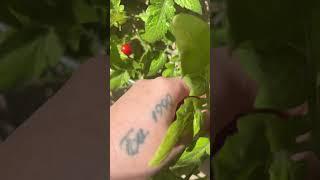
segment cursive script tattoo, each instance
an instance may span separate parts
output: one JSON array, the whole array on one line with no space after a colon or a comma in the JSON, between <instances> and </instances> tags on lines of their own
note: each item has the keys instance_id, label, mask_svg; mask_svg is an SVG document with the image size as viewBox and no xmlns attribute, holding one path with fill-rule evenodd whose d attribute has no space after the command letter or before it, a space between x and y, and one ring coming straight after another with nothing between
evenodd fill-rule
<instances>
[{"instance_id":1,"label":"cursive script tattoo","mask_svg":"<svg viewBox=\"0 0 320 180\"><path fill-rule=\"evenodd\" d=\"M172 107L172 98L170 94L168 94L163 98L162 98L160 102L157 104L152 112L152 120L153 118L154 122L157 122L158 120L158 118L162 116L165 110L167 110L171 105Z\"/></svg>"},{"instance_id":2,"label":"cursive script tattoo","mask_svg":"<svg viewBox=\"0 0 320 180\"><path fill-rule=\"evenodd\" d=\"M123 138L121 139L120 144L121 149L125 151L129 156L133 156L139 153L139 151L140 145L144 144L145 140L149 133L149 131L145 131L142 129L141 128L136 131L134 130L136 129L131 128Z\"/></svg>"}]
</instances>

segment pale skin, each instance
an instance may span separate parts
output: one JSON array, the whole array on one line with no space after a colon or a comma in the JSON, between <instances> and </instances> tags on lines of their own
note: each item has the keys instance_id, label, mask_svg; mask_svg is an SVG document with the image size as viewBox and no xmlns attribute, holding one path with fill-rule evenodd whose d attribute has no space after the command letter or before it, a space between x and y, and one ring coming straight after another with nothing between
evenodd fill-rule
<instances>
[{"instance_id":1,"label":"pale skin","mask_svg":"<svg viewBox=\"0 0 320 180\"><path fill-rule=\"evenodd\" d=\"M143 179L148 178L159 170L161 166L151 168L148 164L161 142L170 124L173 120L178 103L188 96L189 92L188 88L181 79L166 79L161 77L153 80L142 80L135 83L110 109L110 127L110 176L112 180ZM217 116L215 123L215 128L214 133L218 132L232 119L231 117L240 112L250 108L253 99L250 94L255 91L254 85L249 87L249 92L247 86L242 85L246 83L235 83L240 79L244 82L247 77L239 68L232 64L227 64L218 58L219 62L216 67L220 78L224 78L221 82L217 81L219 86L218 90L219 94L214 94L216 105L220 107L215 113L222 116ZM177 154L184 149L184 144L177 144L168 158L162 165L164 165ZM229 99L237 99L241 103L235 104L233 100L231 104L226 103L226 96ZM233 89L237 89L237 92L245 92L243 93L229 93ZM210 119L207 115L208 122L206 127L210 127ZM230 77L226 81L225 77ZM224 112L227 108L228 112Z\"/></svg>"},{"instance_id":2,"label":"pale skin","mask_svg":"<svg viewBox=\"0 0 320 180\"><path fill-rule=\"evenodd\" d=\"M188 88L181 79L172 79L159 78L151 80L142 80L135 83L110 109L110 174L111 180L141 180L146 179L158 171L176 155L184 149L183 143L178 144L173 149L170 155L162 165L155 167L148 166L148 162L150 161L161 142L169 126L173 120L178 103L188 96L189 92ZM220 132L238 113L247 112L253 109L254 99L258 89L257 84L248 77L239 64L236 57L232 57L233 61L228 59L231 59L226 48L220 48L214 50L216 57L214 69L214 86L216 91L213 95L215 100L213 113L214 121L214 135ZM311 153L304 152L292 156L293 160L307 160L311 168L307 180L319 179L319 172L313 168L320 167L320 161ZM305 103L304 105L288 110L287 114L293 116L307 113L307 107Z\"/></svg>"},{"instance_id":3,"label":"pale skin","mask_svg":"<svg viewBox=\"0 0 320 180\"><path fill-rule=\"evenodd\" d=\"M178 103L188 96L189 92L188 88L181 79L166 79L161 77L153 80L143 80L136 82L134 86L127 91L111 108L110 123L110 176L112 180L142 179L146 179L158 171L162 167L151 168L148 164L161 142L170 124L173 120ZM222 130L225 125L229 123L237 113L249 110L253 104L253 100L256 89L253 83L244 72L242 72L238 65L233 63L227 63L221 58L217 58L216 70L218 79L215 85L217 94L213 94L215 101L215 109L213 117L215 117L215 125L214 134ZM170 156L162 165L164 165L184 148L184 144L177 144ZM166 108L161 107L161 101L172 99L172 104ZM210 119L207 115L207 123L206 127L210 127ZM225 54L225 50L219 50L218 54ZM169 93L171 98L167 98Z\"/></svg>"},{"instance_id":4,"label":"pale skin","mask_svg":"<svg viewBox=\"0 0 320 180\"><path fill-rule=\"evenodd\" d=\"M109 131L104 128L108 122L104 117L109 109L105 100L105 74L104 69L105 57L94 60L90 60L79 69L59 92L46 103L23 125L16 130L6 141L1 144L0 152L0 165L1 179L19 180L23 179L27 180L42 179L50 180L91 179L105 179L106 174L105 165L106 156L104 147L109 144L111 148L110 160L111 172L111 179L125 179L129 180L146 179L161 168L150 168L147 164L158 147L167 129L172 121L177 104L188 95L187 88L180 79L174 80L160 78L152 80L139 81L122 97L111 107L110 136L110 143L104 138ZM244 112L252 106L251 92L255 92L255 88L251 88L252 81L241 74L236 66L232 68L231 64L223 64L228 55L223 49L219 49L215 55L227 55L220 57L215 57L214 76L216 94L213 94L214 104L213 110L214 124L215 129L212 133L218 133L228 122L235 113ZM320 179L319 173L320 161L311 154L304 153L292 158L296 160L307 159L311 166L308 180L316 180ZM163 110L163 115L156 114L157 120L153 119L153 111L168 93L171 95L174 103L168 110ZM308 107L304 105L287 111L291 115L307 113ZM172 151L171 158L185 147L180 142ZM131 134L125 138L125 143L120 143L132 128ZM296 141L302 142L309 138L305 136ZM125 148L133 144L129 151ZM234 103L241 101L241 105ZM217 81L216 76L221 80Z\"/></svg>"},{"instance_id":5,"label":"pale skin","mask_svg":"<svg viewBox=\"0 0 320 180\"><path fill-rule=\"evenodd\" d=\"M141 80L137 82L117 101L111 106L110 113L110 176L112 180L141 179L146 179L155 173L173 157L184 149L184 145L178 143L168 157L160 166L155 167L151 167L147 164L152 158L160 144L169 126L174 119L177 106L181 101L189 95L189 89L181 78L170 78L168 79L160 77L152 80Z\"/></svg>"}]
</instances>

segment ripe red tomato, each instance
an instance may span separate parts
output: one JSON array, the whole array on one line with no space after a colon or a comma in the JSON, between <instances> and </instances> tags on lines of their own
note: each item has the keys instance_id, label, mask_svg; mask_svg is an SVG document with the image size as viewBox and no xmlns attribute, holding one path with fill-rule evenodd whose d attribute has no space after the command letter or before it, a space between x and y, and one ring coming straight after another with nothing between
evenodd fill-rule
<instances>
[{"instance_id":1,"label":"ripe red tomato","mask_svg":"<svg viewBox=\"0 0 320 180\"><path fill-rule=\"evenodd\" d=\"M130 44L128 43L124 44L123 44L121 48L121 50L125 55L130 56L132 53L132 48Z\"/></svg>"}]
</instances>

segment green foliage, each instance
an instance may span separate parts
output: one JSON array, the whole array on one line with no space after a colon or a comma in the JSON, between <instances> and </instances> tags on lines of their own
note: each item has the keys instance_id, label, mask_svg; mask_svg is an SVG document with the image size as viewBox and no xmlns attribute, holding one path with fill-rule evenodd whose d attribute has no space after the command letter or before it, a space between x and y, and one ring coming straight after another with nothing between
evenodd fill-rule
<instances>
[{"instance_id":1,"label":"green foliage","mask_svg":"<svg viewBox=\"0 0 320 180\"><path fill-rule=\"evenodd\" d=\"M306 69L302 68L305 63L305 58L298 53L293 52L289 53L284 48L280 53L269 55L259 55L253 50L247 47L246 49L238 48L236 53L240 58L242 64L244 68L259 85L259 91L256 100L255 106L258 108L265 108L286 109L294 107L303 104L307 97L305 93L307 90L306 73L307 75ZM287 91L290 90L290 93Z\"/></svg>"},{"instance_id":2,"label":"green foliage","mask_svg":"<svg viewBox=\"0 0 320 180\"><path fill-rule=\"evenodd\" d=\"M300 148L295 142L296 136L308 130L301 119L290 119L291 124L289 127L287 122L273 115L260 114L256 115L250 115L239 120L238 125L239 132L228 139L225 145L217 155L214 161L215 167L216 177L220 179L250 179L258 177L265 179L276 179L282 176L281 173L294 174L303 170L303 164L300 165L290 159L287 154L282 152L285 149L291 153ZM264 169L269 169L269 172L261 171ZM285 176L291 180L292 176ZM274 158L274 162L270 161Z\"/></svg>"},{"instance_id":3,"label":"green foliage","mask_svg":"<svg viewBox=\"0 0 320 180\"><path fill-rule=\"evenodd\" d=\"M144 39L149 42L154 42L162 38L167 33L169 26L167 22L171 20L173 17L175 13L174 3L173 0L150 0L151 4L149 5L145 15L147 18L146 17L145 28L145 33L143 36Z\"/></svg>"},{"instance_id":4,"label":"green foliage","mask_svg":"<svg viewBox=\"0 0 320 180\"><path fill-rule=\"evenodd\" d=\"M210 151L210 142L209 138L201 137L196 141L194 142L195 144L194 146L188 147L180 157L176 163L175 165L170 168L175 174L188 174L198 168L196 168L196 167L201 165L204 159L209 157Z\"/></svg>"},{"instance_id":5,"label":"green foliage","mask_svg":"<svg viewBox=\"0 0 320 180\"><path fill-rule=\"evenodd\" d=\"M209 63L210 55L210 31L208 26L205 22L198 18L194 16L186 14L181 14L176 16L173 20L172 27L172 32L176 39L176 41L180 54L182 60L181 62L182 72L185 76L185 74L200 74L199 70L204 72L205 68Z\"/></svg>"},{"instance_id":6,"label":"green foliage","mask_svg":"<svg viewBox=\"0 0 320 180\"><path fill-rule=\"evenodd\" d=\"M193 108L192 100L188 99L183 102L185 103L179 108L179 109L176 113L177 117L175 121L172 123L167 132L160 146L156 152L153 158L149 163L151 166L155 166L160 165L160 164L169 154L172 149L178 142L181 138L184 135L192 129L192 123L194 107Z\"/></svg>"},{"instance_id":7,"label":"green foliage","mask_svg":"<svg viewBox=\"0 0 320 180\"><path fill-rule=\"evenodd\" d=\"M179 5L180 6L195 12L199 14L202 14L202 9L201 4L199 0L175 0L175 3Z\"/></svg>"},{"instance_id":8,"label":"green foliage","mask_svg":"<svg viewBox=\"0 0 320 180\"><path fill-rule=\"evenodd\" d=\"M145 23L145 33L143 36L144 40L145 40L151 43L155 42L159 40L164 37L169 29L169 25L173 18L176 10L174 6L175 3L179 5L180 6L200 14L202 14L202 8L200 3L199 0L151 0L149 5L146 11L140 16L144 17L142 19Z\"/></svg>"},{"instance_id":9,"label":"green foliage","mask_svg":"<svg viewBox=\"0 0 320 180\"><path fill-rule=\"evenodd\" d=\"M1 44L5 47L0 50L0 76L2 77L0 80L0 90L4 90L12 88L18 84L27 81L29 81L40 76L43 72L46 69L50 66L53 66L57 64L62 54L62 50L59 39L53 30L45 31L42 29L23 29L12 34Z\"/></svg>"},{"instance_id":10,"label":"green foliage","mask_svg":"<svg viewBox=\"0 0 320 180\"><path fill-rule=\"evenodd\" d=\"M68 56L74 59L80 59L73 63L80 63L82 58L87 58L96 54L99 50L98 45L102 43L107 38L101 39L100 29L102 30L104 22L101 16L106 16L106 6L98 0L73 0L69 1L53 0L52 1L38 0L31 2L16 0L5 0L0 2L0 25L6 27L0 33L0 91L5 92L15 88L23 88L34 81L43 82L47 73L51 72L58 64L63 64L61 60L63 56ZM66 64L64 68L70 68Z\"/></svg>"},{"instance_id":11,"label":"green foliage","mask_svg":"<svg viewBox=\"0 0 320 180\"><path fill-rule=\"evenodd\" d=\"M279 180L286 179L295 180L299 180L304 179L305 175L304 171L305 169L304 165L302 164L293 163L289 158L289 154L288 153L283 151L278 151L280 152L274 153L274 155L273 160L270 166L269 172L270 176L270 180Z\"/></svg>"},{"instance_id":12,"label":"green foliage","mask_svg":"<svg viewBox=\"0 0 320 180\"><path fill-rule=\"evenodd\" d=\"M153 60L151 63L150 68L148 74L148 76L153 76L155 75L164 67L167 60L167 55L165 53L161 53L163 54L160 54L158 58Z\"/></svg>"},{"instance_id":13,"label":"green foliage","mask_svg":"<svg viewBox=\"0 0 320 180\"><path fill-rule=\"evenodd\" d=\"M113 91L113 90L122 88L126 86L128 81L130 77L129 73L126 71L123 72L119 71L115 71L115 72L111 74L110 79L110 90Z\"/></svg>"},{"instance_id":14,"label":"green foliage","mask_svg":"<svg viewBox=\"0 0 320 180\"><path fill-rule=\"evenodd\" d=\"M215 47L226 45L231 46L234 54L238 56L244 69L252 79L256 80L259 87L257 96L255 100L255 108L265 108L277 111L284 111L301 105L306 102L308 103L308 115L293 116L288 118L279 117L272 113L255 115L250 114L238 120L239 132L227 139L223 147L215 156L214 167L217 180L254 179L285 180L305 179L307 170L304 161L295 162L290 158L292 154L307 150L312 150L319 155L320 147L318 139L320 125L319 120L320 116L318 75L319 71L319 32L320 22L315 20L319 17L320 3L315 1L306 1L302 2L286 0L265 0L257 2L253 0L236 1L226 0L227 11L216 12L214 18L216 22L214 38L217 38ZM296 137L308 131L312 132L312 138L307 143L297 144ZM225 19L221 20L224 14Z\"/></svg>"},{"instance_id":15,"label":"green foliage","mask_svg":"<svg viewBox=\"0 0 320 180\"><path fill-rule=\"evenodd\" d=\"M260 133L265 131L265 127L263 121L257 121L257 117L266 117L263 115L259 115L257 116L250 116L240 120L238 124L239 133L229 138L217 155L214 159L214 164L215 178L222 180L246 180L244 179L252 180L257 178L264 179L265 174L264 169L266 168L264 162L271 155L268 151L269 147L267 140L267 138L264 133Z\"/></svg>"},{"instance_id":16,"label":"green foliage","mask_svg":"<svg viewBox=\"0 0 320 180\"><path fill-rule=\"evenodd\" d=\"M202 96L203 98L190 97L185 99L184 102L176 112L176 118L169 128L161 144L158 148L153 158L149 163L150 166L158 166L162 161L166 159L169 153L186 134L193 134L193 139L191 144L187 146L184 152L173 162L169 166L165 167L156 175L151 179L185 179L182 175L189 177L193 174L197 173L204 160L209 158L210 148L209 140L203 126L205 117L202 111L208 108L208 104L210 84L209 52L210 44L209 23L204 20L205 18L199 15L207 13L203 9L199 0L186 0L182 1L166 0L152 0L143 2L137 1L128 3L124 1L116 4L122 4L124 8L122 13L127 15L125 23L119 26L112 25L109 30L112 32L110 40L111 74L110 84L111 90L111 98L117 99L112 95L129 87L129 85L140 79L148 79L160 76L167 77L183 77L190 87L192 96ZM133 48L133 54L129 57L123 54L120 50L121 45L129 42ZM177 5L185 8L183 13L180 13ZM193 15L184 12L194 13L198 15Z\"/></svg>"},{"instance_id":17,"label":"green foliage","mask_svg":"<svg viewBox=\"0 0 320 180\"><path fill-rule=\"evenodd\" d=\"M204 77L198 73L194 74L189 74L184 77L184 80L186 83L190 88L190 96L200 96L206 93L207 87L208 87L208 83Z\"/></svg>"},{"instance_id":18,"label":"green foliage","mask_svg":"<svg viewBox=\"0 0 320 180\"><path fill-rule=\"evenodd\" d=\"M111 5L112 7L110 9L110 27L115 26L115 27L119 27L126 22L127 18L126 14L124 10L124 6L119 3L122 1L118 0L111 0Z\"/></svg>"}]
</instances>

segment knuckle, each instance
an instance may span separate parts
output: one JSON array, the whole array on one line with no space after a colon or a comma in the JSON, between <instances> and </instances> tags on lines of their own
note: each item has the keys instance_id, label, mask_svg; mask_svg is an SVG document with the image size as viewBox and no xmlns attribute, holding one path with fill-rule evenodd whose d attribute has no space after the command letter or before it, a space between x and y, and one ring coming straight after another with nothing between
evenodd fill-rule
<instances>
[{"instance_id":1,"label":"knuckle","mask_svg":"<svg viewBox=\"0 0 320 180\"><path fill-rule=\"evenodd\" d=\"M184 82L183 80L179 80L175 83L176 85L176 92L182 94L180 93L185 94L185 93L188 94L189 92L189 90L187 86Z\"/></svg>"},{"instance_id":2,"label":"knuckle","mask_svg":"<svg viewBox=\"0 0 320 180\"><path fill-rule=\"evenodd\" d=\"M165 78L161 76L162 77L158 77L155 79L161 88L167 90L169 89L171 84L170 83L168 80L168 79Z\"/></svg>"}]
</instances>

